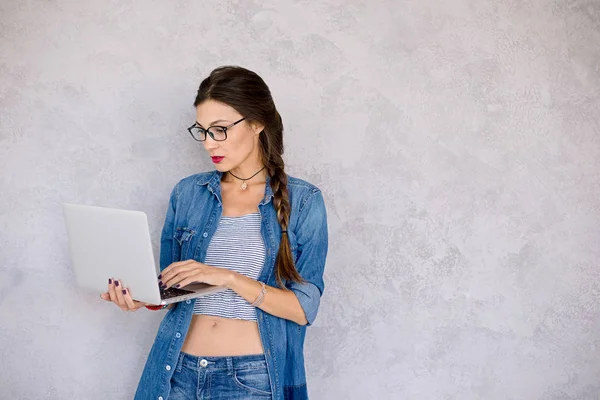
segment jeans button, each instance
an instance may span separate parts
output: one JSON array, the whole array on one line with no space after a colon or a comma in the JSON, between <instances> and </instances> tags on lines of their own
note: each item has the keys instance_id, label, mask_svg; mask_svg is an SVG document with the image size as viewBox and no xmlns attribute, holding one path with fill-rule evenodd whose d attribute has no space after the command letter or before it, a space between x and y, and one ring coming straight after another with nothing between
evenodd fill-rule
<instances>
[{"instance_id":1,"label":"jeans button","mask_svg":"<svg viewBox=\"0 0 600 400\"><path fill-rule=\"evenodd\" d=\"M208 361L206 359L202 359L199 364L200 364L200 366L204 368L208 365Z\"/></svg>"}]
</instances>

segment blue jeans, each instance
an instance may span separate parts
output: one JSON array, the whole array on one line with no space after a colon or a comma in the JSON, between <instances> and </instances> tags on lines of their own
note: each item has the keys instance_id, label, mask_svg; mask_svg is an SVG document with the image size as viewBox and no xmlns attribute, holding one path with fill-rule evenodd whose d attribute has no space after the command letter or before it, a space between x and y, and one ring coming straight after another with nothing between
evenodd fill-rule
<instances>
[{"instance_id":1,"label":"blue jeans","mask_svg":"<svg viewBox=\"0 0 600 400\"><path fill-rule=\"evenodd\" d=\"M214 400L227 399L231 400L246 399L271 399L271 390L265 355L252 355L221 357L199 357L181 351L176 368L171 379L171 391L167 400L202 400L207 399Z\"/></svg>"}]
</instances>

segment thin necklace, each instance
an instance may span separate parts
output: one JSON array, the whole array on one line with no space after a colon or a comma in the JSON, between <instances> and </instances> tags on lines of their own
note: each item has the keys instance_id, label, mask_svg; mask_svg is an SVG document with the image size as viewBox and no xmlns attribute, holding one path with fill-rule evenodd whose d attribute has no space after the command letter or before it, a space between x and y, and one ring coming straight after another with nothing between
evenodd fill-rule
<instances>
[{"instance_id":1,"label":"thin necklace","mask_svg":"<svg viewBox=\"0 0 600 400\"><path fill-rule=\"evenodd\" d=\"M266 168L264 167L262 168L250 177L245 179L243 178L238 177L235 175L230 171L228 171L232 176L242 181L241 188L242 190L246 190L247 188L246 180L247 181L251 179L263 170Z\"/></svg>"}]
</instances>

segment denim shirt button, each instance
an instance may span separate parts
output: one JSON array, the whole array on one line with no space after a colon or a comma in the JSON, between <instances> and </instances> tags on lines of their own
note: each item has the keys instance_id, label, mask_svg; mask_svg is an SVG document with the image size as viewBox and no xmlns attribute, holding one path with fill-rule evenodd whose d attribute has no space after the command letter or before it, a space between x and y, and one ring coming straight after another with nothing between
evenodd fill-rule
<instances>
[{"instance_id":1,"label":"denim shirt button","mask_svg":"<svg viewBox=\"0 0 600 400\"><path fill-rule=\"evenodd\" d=\"M170 371L171 367L170 365L166 365L165 367L167 371Z\"/></svg>"},{"instance_id":2,"label":"denim shirt button","mask_svg":"<svg viewBox=\"0 0 600 400\"><path fill-rule=\"evenodd\" d=\"M175 338L180 338L181 336L181 335L178 331L175 336L177 337Z\"/></svg>"},{"instance_id":3,"label":"denim shirt button","mask_svg":"<svg viewBox=\"0 0 600 400\"><path fill-rule=\"evenodd\" d=\"M208 235L208 233L206 232L205 233L204 231L203 236L205 239Z\"/></svg>"},{"instance_id":4,"label":"denim shirt button","mask_svg":"<svg viewBox=\"0 0 600 400\"><path fill-rule=\"evenodd\" d=\"M159 395L158 400L163 400L163 398L164 397L160 396Z\"/></svg>"},{"instance_id":5,"label":"denim shirt button","mask_svg":"<svg viewBox=\"0 0 600 400\"><path fill-rule=\"evenodd\" d=\"M191 300L186 300L186 304L191 304Z\"/></svg>"}]
</instances>

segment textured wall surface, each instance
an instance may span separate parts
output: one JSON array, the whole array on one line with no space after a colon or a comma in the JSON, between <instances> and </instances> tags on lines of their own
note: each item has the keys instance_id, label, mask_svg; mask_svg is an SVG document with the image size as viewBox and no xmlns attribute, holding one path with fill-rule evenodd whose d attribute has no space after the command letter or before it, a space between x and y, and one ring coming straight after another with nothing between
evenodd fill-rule
<instances>
[{"instance_id":1,"label":"textured wall surface","mask_svg":"<svg viewBox=\"0 0 600 400\"><path fill-rule=\"evenodd\" d=\"M329 212L331 244L326 274L327 287L317 322L309 331L305 350L311 399L577 400L600 399L600 2L596 0L460 0L198 1L0 1L0 347L1 399L130 399L161 316L144 311L129 315L74 287L60 202L67 201L144 210L149 215L155 251L170 189L181 177L212 168L209 159L184 129L195 119L192 103L199 81L215 66L234 63L256 70L270 85L286 126L286 160L289 173L319 185L325 194Z\"/></svg>"}]
</instances>

